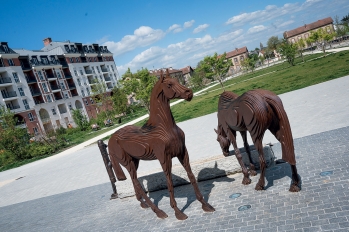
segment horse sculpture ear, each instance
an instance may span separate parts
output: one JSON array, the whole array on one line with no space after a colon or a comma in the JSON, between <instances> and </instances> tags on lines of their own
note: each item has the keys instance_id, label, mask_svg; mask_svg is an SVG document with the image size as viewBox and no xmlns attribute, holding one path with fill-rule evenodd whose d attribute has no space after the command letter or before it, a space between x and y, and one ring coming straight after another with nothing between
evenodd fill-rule
<instances>
[{"instance_id":1,"label":"horse sculpture ear","mask_svg":"<svg viewBox=\"0 0 349 232\"><path fill-rule=\"evenodd\" d=\"M166 78L170 78L169 71L170 70L166 69Z\"/></svg>"},{"instance_id":2,"label":"horse sculpture ear","mask_svg":"<svg viewBox=\"0 0 349 232\"><path fill-rule=\"evenodd\" d=\"M214 131L218 134L219 134L217 130L214 128Z\"/></svg>"},{"instance_id":3,"label":"horse sculpture ear","mask_svg":"<svg viewBox=\"0 0 349 232\"><path fill-rule=\"evenodd\" d=\"M163 82L165 78L164 73L163 75L163 70L161 70L160 75L160 81Z\"/></svg>"}]
</instances>

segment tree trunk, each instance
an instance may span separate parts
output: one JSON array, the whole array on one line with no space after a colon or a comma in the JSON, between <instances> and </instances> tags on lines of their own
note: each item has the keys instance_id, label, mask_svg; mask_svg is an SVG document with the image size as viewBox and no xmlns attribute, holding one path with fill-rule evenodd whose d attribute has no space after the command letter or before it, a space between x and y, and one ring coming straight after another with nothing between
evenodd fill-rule
<instances>
[{"instance_id":1,"label":"tree trunk","mask_svg":"<svg viewBox=\"0 0 349 232\"><path fill-rule=\"evenodd\" d=\"M223 85L223 83L220 77L219 80L219 81L224 92L225 90L225 89Z\"/></svg>"}]
</instances>

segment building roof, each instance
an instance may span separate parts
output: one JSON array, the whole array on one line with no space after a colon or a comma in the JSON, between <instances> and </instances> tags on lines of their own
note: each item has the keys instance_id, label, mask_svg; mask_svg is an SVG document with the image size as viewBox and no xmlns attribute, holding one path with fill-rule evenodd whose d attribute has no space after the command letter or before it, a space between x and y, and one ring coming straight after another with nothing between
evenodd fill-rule
<instances>
[{"instance_id":1,"label":"building roof","mask_svg":"<svg viewBox=\"0 0 349 232\"><path fill-rule=\"evenodd\" d=\"M194 70L190 67L192 66L188 66L186 67L181 69L181 70L183 74L183 75L187 74L191 72L191 70Z\"/></svg>"},{"instance_id":2,"label":"building roof","mask_svg":"<svg viewBox=\"0 0 349 232\"><path fill-rule=\"evenodd\" d=\"M158 69L153 70L149 70L149 73L156 76L160 76L161 72L161 70L162 70L164 75L166 75L166 68L162 69ZM168 68L169 74L171 74L181 72L182 74L182 70L174 69L171 67Z\"/></svg>"},{"instance_id":3,"label":"building roof","mask_svg":"<svg viewBox=\"0 0 349 232\"><path fill-rule=\"evenodd\" d=\"M227 53L226 54L226 58L229 58L243 54L247 52L248 52L248 50L246 46L245 46L241 48L236 48L236 49Z\"/></svg>"},{"instance_id":4,"label":"building roof","mask_svg":"<svg viewBox=\"0 0 349 232\"><path fill-rule=\"evenodd\" d=\"M305 25L289 31L285 31L284 33L284 37L285 39L301 34L311 30L313 30L333 23L333 19L330 17L326 17L328 18L325 18L309 24L305 24Z\"/></svg>"}]
</instances>

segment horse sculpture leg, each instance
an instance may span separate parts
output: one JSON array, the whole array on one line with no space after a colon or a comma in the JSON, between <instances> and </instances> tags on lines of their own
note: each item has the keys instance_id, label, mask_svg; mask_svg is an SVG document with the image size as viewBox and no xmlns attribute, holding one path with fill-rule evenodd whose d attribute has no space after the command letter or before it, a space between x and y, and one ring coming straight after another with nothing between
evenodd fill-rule
<instances>
[{"instance_id":1,"label":"horse sculpture leg","mask_svg":"<svg viewBox=\"0 0 349 232\"><path fill-rule=\"evenodd\" d=\"M253 163L252 162L252 158L250 149L249 145L247 141L247 132L245 131L240 131L240 133L243 139L245 149L248 155L250 166L250 167L249 171L251 176L256 176L257 174L256 170L255 172L255 167Z\"/></svg>"},{"instance_id":2,"label":"horse sculpture leg","mask_svg":"<svg viewBox=\"0 0 349 232\"><path fill-rule=\"evenodd\" d=\"M166 213L158 208L149 198L145 193L142 187L137 178L137 170L138 162L133 158L127 154L125 152L118 144L114 144L113 146L109 146L110 156L111 156L116 160L122 165L126 168L130 175L134 188L137 200L141 201L141 207L145 208L149 205L154 212L155 212L158 217L163 219L168 217ZM142 197L144 199L145 203L142 201Z\"/></svg>"},{"instance_id":3,"label":"horse sculpture leg","mask_svg":"<svg viewBox=\"0 0 349 232\"><path fill-rule=\"evenodd\" d=\"M136 199L140 201L140 206L143 208L149 208L149 206L144 200L140 194L136 191L135 190L136 198ZM133 158L132 159L132 160L135 166L136 171L138 170L139 162L141 160Z\"/></svg>"},{"instance_id":4,"label":"horse sculpture leg","mask_svg":"<svg viewBox=\"0 0 349 232\"><path fill-rule=\"evenodd\" d=\"M242 184L247 185L251 183L251 179L249 178L249 174L247 169L244 164L242 160L242 156L239 149L238 149L236 141L236 131L233 131L229 130L228 133L229 138L231 142L233 145L236 157L242 169L242 170L244 177L242 181Z\"/></svg>"},{"instance_id":5,"label":"horse sculpture leg","mask_svg":"<svg viewBox=\"0 0 349 232\"><path fill-rule=\"evenodd\" d=\"M177 157L182 165L186 171L189 179L194 189L196 196L197 200L202 204L202 209L206 212L214 212L215 210L210 204L205 201L203 196L200 191L197 184L196 179L193 173L192 172L191 167L189 161L189 157L186 147L183 155Z\"/></svg>"},{"instance_id":6,"label":"horse sculpture leg","mask_svg":"<svg viewBox=\"0 0 349 232\"><path fill-rule=\"evenodd\" d=\"M298 186L299 182L299 179L297 171L296 165L291 165L292 175L292 183L289 190L291 192L298 192L300 191L300 187Z\"/></svg>"},{"instance_id":7,"label":"horse sculpture leg","mask_svg":"<svg viewBox=\"0 0 349 232\"><path fill-rule=\"evenodd\" d=\"M165 160L162 164L160 160L160 162L163 169L164 173L166 177L167 183L170 199L170 204L173 209L174 209L176 218L179 220L183 220L187 219L187 215L180 211L177 205L176 201L174 197L174 189L171 174L172 165L172 161L170 156L165 156Z\"/></svg>"},{"instance_id":8,"label":"horse sculpture leg","mask_svg":"<svg viewBox=\"0 0 349 232\"><path fill-rule=\"evenodd\" d=\"M258 140L254 142L254 144L259 154L260 167L261 171L260 178L257 184L256 185L255 190L264 190L265 182L265 169L266 163L264 157L263 146L261 140Z\"/></svg>"}]
</instances>

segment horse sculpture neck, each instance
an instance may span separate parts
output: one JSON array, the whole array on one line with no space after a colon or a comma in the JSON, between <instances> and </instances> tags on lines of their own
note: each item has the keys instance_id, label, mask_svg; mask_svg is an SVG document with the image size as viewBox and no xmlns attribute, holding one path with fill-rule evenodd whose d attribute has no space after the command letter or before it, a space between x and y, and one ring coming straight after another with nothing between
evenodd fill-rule
<instances>
[{"instance_id":1,"label":"horse sculpture neck","mask_svg":"<svg viewBox=\"0 0 349 232\"><path fill-rule=\"evenodd\" d=\"M155 126L161 124L165 126L166 127L172 127L176 124L171 111L170 108L170 100L165 96L161 86L161 82L159 80L154 87L151 96L150 112L149 119L147 123L149 125Z\"/></svg>"}]
</instances>

